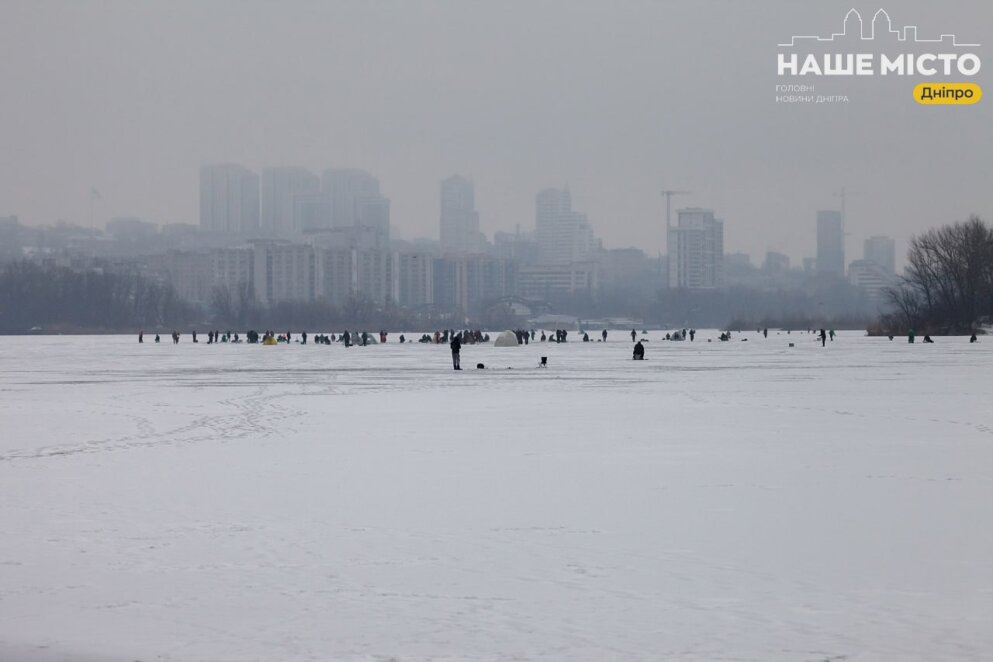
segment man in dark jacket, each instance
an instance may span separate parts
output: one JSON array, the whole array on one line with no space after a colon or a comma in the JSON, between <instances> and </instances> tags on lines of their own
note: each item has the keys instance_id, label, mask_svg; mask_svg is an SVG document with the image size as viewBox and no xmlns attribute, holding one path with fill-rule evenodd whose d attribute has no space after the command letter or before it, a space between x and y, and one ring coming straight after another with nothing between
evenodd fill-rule
<instances>
[{"instance_id":1,"label":"man in dark jacket","mask_svg":"<svg viewBox=\"0 0 993 662\"><path fill-rule=\"evenodd\" d=\"M644 360L645 348L641 341L637 341L634 347L633 354L633 360Z\"/></svg>"},{"instance_id":2,"label":"man in dark jacket","mask_svg":"<svg viewBox=\"0 0 993 662\"><path fill-rule=\"evenodd\" d=\"M460 350L462 344L458 336L453 334L450 344L452 355L454 370L461 370L460 363Z\"/></svg>"}]
</instances>

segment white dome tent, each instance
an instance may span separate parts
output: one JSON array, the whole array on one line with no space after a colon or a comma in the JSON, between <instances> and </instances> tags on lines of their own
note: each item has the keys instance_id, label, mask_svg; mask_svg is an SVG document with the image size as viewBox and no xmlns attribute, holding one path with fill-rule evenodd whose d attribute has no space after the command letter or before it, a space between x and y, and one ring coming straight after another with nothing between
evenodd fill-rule
<instances>
[{"instance_id":1,"label":"white dome tent","mask_svg":"<svg viewBox=\"0 0 993 662\"><path fill-rule=\"evenodd\" d=\"M515 347L519 345L516 334L512 331L508 330L501 333L496 339L494 343L494 347Z\"/></svg>"}]
</instances>

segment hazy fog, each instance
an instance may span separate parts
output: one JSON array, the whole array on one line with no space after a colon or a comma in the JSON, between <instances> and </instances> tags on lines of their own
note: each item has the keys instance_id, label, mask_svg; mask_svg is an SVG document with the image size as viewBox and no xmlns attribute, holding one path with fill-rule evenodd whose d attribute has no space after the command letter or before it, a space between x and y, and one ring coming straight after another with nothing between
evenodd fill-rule
<instances>
[{"instance_id":1,"label":"hazy fog","mask_svg":"<svg viewBox=\"0 0 993 662\"><path fill-rule=\"evenodd\" d=\"M711 207L725 220L726 251L748 251L758 261L768 248L798 257L814 253L814 211L837 203L830 193L843 185L856 192L849 200L849 257L857 257L863 237L880 233L895 235L901 255L907 234L975 212L993 219L993 98L969 107L925 107L911 101L912 78L860 81L848 106L777 106L774 98L776 44L790 35L836 31L852 5L868 16L883 5L897 24L918 24L922 33L953 33L982 44L983 69L975 80L993 95L993 6L986 0L970 2L700 2L454 1L434 2L0 2L0 215L15 214L29 224L88 220L89 190L97 187L96 225L113 216L136 215L156 222L197 222L197 167L206 162L234 161L259 170L263 165L354 166L374 172L392 203L392 224L398 235L438 237L438 181L455 171L473 178L483 231L534 227L534 195L541 187L570 185L576 209L587 212L596 232L609 247L638 245L651 252L664 247L662 186L695 191L673 202Z\"/></svg>"}]
</instances>

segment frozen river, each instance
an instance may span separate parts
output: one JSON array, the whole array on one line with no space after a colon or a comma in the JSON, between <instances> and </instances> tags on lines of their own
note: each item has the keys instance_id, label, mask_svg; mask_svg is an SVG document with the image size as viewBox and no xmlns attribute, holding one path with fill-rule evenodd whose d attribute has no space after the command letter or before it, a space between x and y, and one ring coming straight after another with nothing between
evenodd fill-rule
<instances>
[{"instance_id":1,"label":"frozen river","mask_svg":"<svg viewBox=\"0 0 993 662\"><path fill-rule=\"evenodd\" d=\"M932 346L844 333L823 349L807 334L743 334L731 342L663 342L652 332L645 362L632 362L630 337L615 331L608 342L502 348L466 346L462 373L452 371L447 347L389 343L371 347L275 346L136 343L132 336L3 338L0 347L0 660L230 660L987 660L993 657L993 339L939 338ZM536 369L541 354L550 357L548 370Z\"/></svg>"}]
</instances>

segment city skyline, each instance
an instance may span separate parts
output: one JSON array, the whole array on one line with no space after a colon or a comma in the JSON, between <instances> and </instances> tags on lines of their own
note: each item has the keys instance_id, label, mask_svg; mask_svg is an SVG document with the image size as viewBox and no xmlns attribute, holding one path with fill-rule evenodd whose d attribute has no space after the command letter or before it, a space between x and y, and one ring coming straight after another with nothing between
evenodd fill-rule
<instances>
[{"instance_id":1,"label":"city skyline","mask_svg":"<svg viewBox=\"0 0 993 662\"><path fill-rule=\"evenodd\" d=\"M353 168L325 168L323 178L300 166L263 166L257 183L260 189L261 220L258 225L259 236L283 237L300 236L308 230L371 225L357 215L355 196L362 200L385 201L385 217L372 224L386 229L385 238L390 239L389 200L380 191L379 180L369 172ZM561 189L545 188L537 193L535 223L532 230L539 243L538 261L550 264L574 262L593 258L596 249L644 248L637 246L604 246L596 238L595 229L585 214L573 210L571 189L567 186ZM442 252L469 253L485 252L491 238L479 229L479 211L475 208L475 184L458 172L440 180L438 237L415 237L406 239L437 242ZM814 255L802 257L797 263L813 258L819 271L843 276L847 268L845 241L849 233L844 223L845 203L842 199L840 210L822 209L816 211ZM894 274L897 261L894 238L884 235L873 235L863 240L866 256L876 240L882 240L891 255L887 261L874 260ZM705 211L713 216L713 211L688 205L676 207L677 223L667 238L665 256L670 245L676 248L680 219L687 213ZM300 201L310 205L315 199L320 203L321 219L309 225L300 221ZM203 173L213 169L241 171L249 176L255 172L237 164L215 164L201 167L201 189L204 182ZM828 216L836 225L830 241L839 246L824 250L825 236L821 225ZM762 263L763 254L754 255L740 251L723 251L723 219L718 219L721 251L748 255L757 265ZM205 225L201 210L200 229L210 231ZM847 197L843 188L835 197ZM112 221L138 217L115 217ZM583 246L576 255L577 241ZM766 250L764 256L779 252ZM691 192L677 191L683 196ZM545 217L545 229L540 228ZM276 219L277 212L284 216Z\"/></svg>"},{"instance_id":2,"label":"city skyline","mask_svg":"<svg viewBox=\"0 0 993 662\"><path fill-rule=\"evenodd\" d=\"M211 231L203 223L204 171L238 172L244 176L254 176L256 189L255 202L257 209L254 221L259 236L280 236L280 230L299 235L303 230L321 227L347 227L353 225L355 218L354 201L348 201L347 211L343 213L331 192L334 187L355 188L361 197L382 200L386 207L385 218L379 223L388 229L387 237L415 241L438 241L443 250L454 246L446 245L441 227L437 221L433 233L413 236L397 230L390 223L390 199L380 193L380 181L372 174L359 168L324 168L322 177L304 166L287 165L253 168L234 163L213 163L200 166L200 217L190 220L173 222L196 226L205 231ZM479 228L479 211L475 203L475 183L457 172L440 179L442 193L436 218L443 218L445 211L445 185L468 186L468 195L472 209L471 227ZM545 187L535 193L538 197L559 190L568 197L568 214L575 213L579 222L591 232L590 241L600 237L596 225L584 214L572 211L572 189L567 185L560 189ZM294 198L310 205L319 202L324 220L311 226L297 227L301 204L294 205ZM880 235L852 233L846 225L841 236L842 241L853 246L852 254L857 254L862 243ZM794 255L785 253L796 266L806 259L816 259L819 248L816 238L818 224L815 220L810 223L814 244L809 254ZM750 252L726 246L726 253L745 253L759 267L768 253L781 253L769 247ZM120 219L136 219L159 226L171 224L136 215L107 217L102 222L102 227ZM489 232L478 229L479 241L488 242L507 228L499 228ZM283 189L281 201L275 202L274 178L279 178ZM699 208L695 204L673 206L674 215ZM809 216L831 213L841 216L842 211L831 209L811 209ZM538 232L538 223L532 210L532 225L524 225L525 231ZM637 248L651 254L644 246L603 245L610 249ZM286 218L282 221L274 220L274 210L280 210ZM895 259L897 264L903 264L903 256L896 250ZM664 247L658 254L667 256L668 236ZM456 248L457 252L474 252L462 246ZM663 236L665 207L661 204ZM844 257L846 250L843 246L840 259L847 266ZM339 184L329 184L329 179L337 177ZM523 227L519 223L509 230L518 231ZM895 244L899 239L883 235ZM95 223L92 227L101 230L101 223ZM90 227L89 223L75 223L83 227ZM833 198L841 195L834 191ZM679 192L687 196L692 192Z\"/></svg>"},{"instance_id":3,"label":"city skyline","mask_svg":"<svg viewBox=\"0 0 993 662\"><path fill-rule=\"evenodd\" d=\"M7 148L0 160L0 215L17 215L25 224L88 223L92 189L95 222L131 215L157 222L197 222L196 170L206 162L239 162L259 173L264 165L296 164L319 175L329 166L361 168L376 175L391 201L391 225L403 237L436 236L439 179L457 171L474 182L480 229L488 235L531 225L533 196L545 187L567 185L607 246L639 246L651 254L666 250L662 188L692 190L679 205L715 208L726 220L727 251L787 253L795 262L816 253L810 215L833 204L831 192L845 185L861 193L849 201L846 252L855 256L863 240L879 233L895 237L900 261L909 235L971 215L993 218L993 202L985 191L993 123L989 104L940 112L906 103L909 92L900 81L852 81L853 104L841 108L785 108L773 103L774 59L784 36L833 27L852 5L869 17L879 6L833 1L810 7L783 2L748 7L718 3L634 3L617 12L602 5L552 2L535 5L511 2L478 6L449 2L402 6L385 13L365 4L328 4L287 12L251 1L225 11L202 3L67 5L52 13L34 3L8 2L0 30L0 74L9 103L0 136ZM988 40L974 29L993 8L977 2L937 7L908 1L896 16L936 34L967 34L984 55ZM76 56L59 59L60 44ZM975 79L988 84L988 66ZM223 29L225 49L215 48Z\"/></svg>"}]
</instances>

